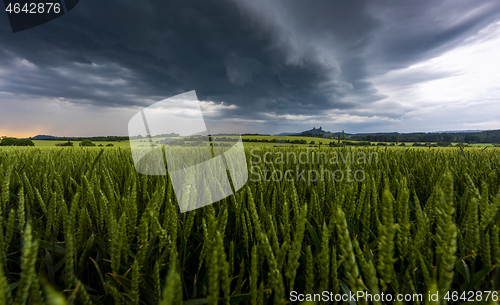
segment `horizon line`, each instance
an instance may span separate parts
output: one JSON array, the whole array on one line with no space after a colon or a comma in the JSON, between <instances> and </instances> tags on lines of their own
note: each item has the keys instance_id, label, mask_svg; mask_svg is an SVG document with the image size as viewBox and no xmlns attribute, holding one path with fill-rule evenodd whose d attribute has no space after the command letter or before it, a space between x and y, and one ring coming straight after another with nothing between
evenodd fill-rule
<instances>
[{"instance_id":1,"label":"horizon line","mask_svg":"<svg viewBox=\"0 0 500 305\"><path fill-rule=\"evenodd\" d=\"M476 132L493 131L500 130L500 129L466 129L462 130L434 131L414 131L410 132L388 131L362 132L346 132L345 130L332 132L322 129L324 132L337 133L344 132L347 134L385 134L396 133L401 134L424 133L449 133L472 132ZM58 138L86 138L109 137L130 137L127 135L102 135L80 136L56 136L48 134L38 134L34 136L5 135L1 135L0 138L8 137L12 137L22 139L29 139L33 138L37 136L46 136ZM287 136L280 134L287 133L294 135L299 134L313 129L297 132L284 132L275 134L265 133L246 132L242 133L219 133L213 135L222 135L237 134L241 135L250 134L258 135L281 136ZM182 137L189 137L187 136L179 135ZM152 137L159 136L160 135L156 135Z\"/></svg>"}]
</instances>

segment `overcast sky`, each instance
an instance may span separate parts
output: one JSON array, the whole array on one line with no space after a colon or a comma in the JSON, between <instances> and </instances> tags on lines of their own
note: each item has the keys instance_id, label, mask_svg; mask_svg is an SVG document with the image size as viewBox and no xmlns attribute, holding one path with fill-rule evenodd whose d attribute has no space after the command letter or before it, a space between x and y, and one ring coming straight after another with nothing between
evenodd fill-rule
<instances>
[{"instance_id":1,"label":"overcast sky","mask_svg":"<svg viewBox=\"0 0 500 305\"><path fill-rule=\"evenodd\" d=\"M220 122L231 132L253 132L266 133L297 132L319 126L331 131L364 132L396 131L401 132L476 129L500 129L500 1L494 0L366 0L276 0L186 0L180 1L82 0L71 12L46 24L13 34L6 13L0 14L0 135L29 136L48 134L63 136L126 135L128 121L144 107L180 93L196 90L206 120Z\"/></svg>"}]
</instances>

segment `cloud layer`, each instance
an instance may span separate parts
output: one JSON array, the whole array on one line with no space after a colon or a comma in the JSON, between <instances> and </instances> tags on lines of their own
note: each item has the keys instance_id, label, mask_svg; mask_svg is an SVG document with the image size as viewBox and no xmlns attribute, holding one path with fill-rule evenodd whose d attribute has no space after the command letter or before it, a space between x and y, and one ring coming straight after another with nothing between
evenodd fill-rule
<instances>
[{"instance_id":1,"label":"cloud layer","mask_svg":"<svg viewBox=\"0 0 500 305\"><path fill-rule=\"evenodd\" d=\"M360 118L358 126L382 126L388 122L402 120L421 106L417 102L408 103L408 96L395 96L393 88L412 87L416 84L452 76L456 71L426 68L408 73L408 67L440 56L463 45L467 39L493 23L500 17L500 2L492 0L466 1L406 1L380 0L370 1L292 0L150 1L112 0L108 1L88 0L82 2L68 14L41 26L15 34L11 34L6 15L0 23L0 119L21 115L20 103L35 112L49 104L83 107L89 114L106 112L109 123L96 125L126 126L125 115L112 115L118 113L132 113L135 109L183 92L194 90L212 111L207 111L207 116L213 120L223 118L249 129L275 129L286 128L295 121L307 124L317 122L333 128L342 127L342 117ZM97 133L95 129L78 125L84 130L80 133ZM120 132L120 126L100 133ZM406 77L397 77L397 73L406 73ZM55 110L53 120L57 121L58 114Z\"/></svg>"}]
</instances>

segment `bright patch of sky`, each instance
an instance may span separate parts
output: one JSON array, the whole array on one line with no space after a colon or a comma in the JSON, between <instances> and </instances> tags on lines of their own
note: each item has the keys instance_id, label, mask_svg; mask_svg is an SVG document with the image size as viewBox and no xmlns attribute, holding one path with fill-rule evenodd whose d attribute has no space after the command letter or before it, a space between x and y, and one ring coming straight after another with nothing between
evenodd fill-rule
<instances>
[{"instance_id":1,"label":"bright patch of sky","mask_svg":"<svg viewBox=\"0 0 500 305\"><path fill-rule=\"evenodd\" d=\"M475 35L465 40L462 45L439 56L416 64L404 69L391 71L383 75L376 77L371 80L381 93L388 96L384 101L396 101L404 105L414 109L406 113L403 119L388 126L396 129L414 130L415 126L427 126L419 129L426 131L460 129L500 129L500 84L499 80L500 70L500 22L495 22Z\"/></svg>"}]
</instances>

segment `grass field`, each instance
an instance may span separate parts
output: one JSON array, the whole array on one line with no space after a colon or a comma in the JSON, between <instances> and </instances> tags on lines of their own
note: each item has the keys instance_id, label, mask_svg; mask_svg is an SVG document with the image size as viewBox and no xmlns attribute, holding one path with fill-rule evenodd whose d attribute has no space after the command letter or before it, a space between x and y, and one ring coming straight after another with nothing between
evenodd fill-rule
<instances>
[{"instance_id":1,"label":"grass field","mask_svg":"<svg viewBox=\"0 0 500 305\"><path fill-rule=\"evenodd\" d=\"M318 145L321 141L324 145L334 140L331 140L320 138L303 137L281 136L242 136L243 139L247 138L252 139L264 139L269 140L274 139L287 140L299 140L303 139L310 143L310 141L315 141ZM244 142L244 147L271 147L275 145L282 146L288 146L292 144L281 143L272 143L250 142ZM60 144L65 143L65 141L43 140L34 140L35 146L38 147L55 147L55 144ZM120 147L125 148L130 147L129 141L113 142L100 142L95 141L94 143L97 145L101 144L105 145L111 143L116 147ZM166 138L154 138L153 141L162 141ZM75 148L79 145L80 141L73 141ZM293 144L295 146L308 146L311 144ZM138 143L142 140L133 140L134 142Z\"/></svg>"},{"instance_id":2,"label":"grass field","mask_svg":"<svg viewBox=\"0 0 500 305\"><path fill-rule=\"evenodd\" d=\"M247 136L242 136L243 139L247 138L248 139L264 139L271 140L269 139L289 140L305 140L309 143L311 141L315 141L316 143L321 142L324 144L331 141L335 141L337 140L315 137L311 137L291 136L253 136L249 135Z\"/></svg>"},{"instance_id":3,"label":"grass field","mask_svg":"<svg viewBox=\"0 0 500 305\"><path fill-rule=\"evenodd\" d=\"M56 147L56 144L62 144L67 142L68 141L47 140L33 140L35 147ZM130 148L129 141L119 141L105 142L97 141L93 143L97 145L102 144L104 147L108 144L113 144L113 147ZM71 141L74 145L74 147L79 147L79 145L81 141Z\"/></svg>"},{"instance_id":4,"label":"grass field","mask_svg":"<svg viewBox=\"0 0 500 305\"><path fill-rule=\"evenodd\" d=\"M399 294L422 295L422 302L358 302L378 304L391 303L431 304L457 303L464 303L468 297L489 291L489 305L500 290L500 149L448 148L444 149L328 148L315 149L262 147L246 153L250 179L244 187L233 195L211 205L185 213L180 213L169 176L149 176L138 174L133 165L129 149L3 147L0 151L0 304L182 304L286 304L293 300L293 290L302 293L319 293L329 291L335 295L362 292L395 296ZM441 300L429 303L427 295L438 293ZM457 291L457 301L453 300L448 291Z\"/></svg>"},{"instance_id":5,"label":"grass field","mask_svg":"<svg viewBox=\"0 0 500 305\"><path fill-rule=\"evenodd\" d=\"M306 147L311 146L310 142L314 141L317 147L321 141L322 146L326 146L331 142L337 143L337 139L330 139L311 137L283 136L262 136L264 135L252 136L242 136L243 139L271 140L275 139L278 140L307 140L307 144L276 143L262 142L244 142L244 147L249 148L258 147L256 148L271 147L286 147L290 146L297 147ZM36 147L55 147L55 144L60 144L65 143L65 141L43 140L33 140ZM130 146L129 141L97 142L96 140L95 145L101 144L104 146L111 143L114 147L129 148ZM480 143L476 144L472 144L471 147L492 147L494 144L484 143ZM153 141L162 141L166 138L154 138ZM75 148L79 145L80 141L73 141ZM405 143L407 146L401 148L411 147L412 143ZM138 144L142 140L132 140ZM381 142L389 145L394 143L388 142ZM376 145L380 142L371 142L372 144ZM452 143L453 147L459 143ZM401 147L396 145L390 147ZM353 143L358 141L349 141ZM435 142L430 144L436 144Z\"/></svg>"}]
</instances>

